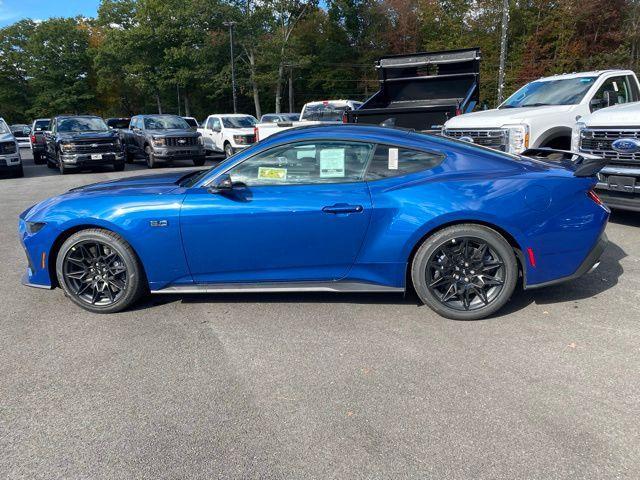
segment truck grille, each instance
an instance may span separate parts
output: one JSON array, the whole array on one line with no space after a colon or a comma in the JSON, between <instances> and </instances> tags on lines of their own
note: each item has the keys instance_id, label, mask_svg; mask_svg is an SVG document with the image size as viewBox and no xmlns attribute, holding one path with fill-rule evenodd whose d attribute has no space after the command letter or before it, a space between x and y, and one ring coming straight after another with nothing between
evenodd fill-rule
<instances>
[{"instance_id":1,"label":"truck grille","mask_svg":"<svg viewBox=\"0 0 640 480\"><path fill-rule=\"evenodd\" d=\"M472 139L474 144L483 146L498 150L505 151L507 143L506 132L501 129L487 129L465 130L450 130L448 129L443 132L447 136L456 139L460 139L464 137L468 137Z\"/></svg>"},{"instance_id":2,"label":"truck grille","mask_svg":"<svg viewBox=\"0 0 640 480\"><path fill-rule=\"evenodd\" d=\"M619 138L640 138L640 129L586 129L582 131L580 142L580 151L591 154L603 157L610 161L609 163L613 165L625 165L637 167L640 163L640 152L636 153L621 153L613 150L612 143Z\"/></svg>"},{"instance_id":3,"label":"truck grille","mask_svg":"<svg viewBox=\"0 0 640 480\"><path fill-rule=\"evenodd\" d=\"M74 141L74 151L80 153L92 153L113 152L117 149L119 149L113 139L108 139L104 140L98 140Z\"/></svg>"},{"instance_id":4,"label":"truck grille","mask_svg":"<svg viewBox=\"0 0 640 480\"><path fill-rule=\"evenodd\" d=\"M198 144L197 137L166 137L166 146L177 147L194 146Z\"/></svg>"},{"instance_id":5,"label":"truck grille","mask_svg":"<svg viewBox=\"0 0 640 480\"><path fill-rule=\"evenodd\" d=\"M13 142L2 142L4 143L0 143L0 154L9 154L16 153L17 149L16 148L16 144Z\"/></svg>"}]
</instances>

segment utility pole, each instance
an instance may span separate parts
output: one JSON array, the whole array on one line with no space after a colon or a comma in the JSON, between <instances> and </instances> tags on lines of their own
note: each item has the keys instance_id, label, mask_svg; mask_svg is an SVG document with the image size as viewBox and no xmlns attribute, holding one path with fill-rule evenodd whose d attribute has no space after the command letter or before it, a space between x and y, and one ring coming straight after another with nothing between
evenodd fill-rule
<instances>
[{"instance_id":1,"label":"utility pole","mask_svg":"<svg viewBox=\"0 0 640 480\"><path fill-rule=\"evenodd\" d=\"M181 116L181 105L180 92L180 88L178 83L177 86L177 94L178 112L178 116Z\"/></svg>"},{"instance_id":2,"label":"utility pole","mask_svg":"<svg viewBox=\"0 0 640 480\"><path fill-rule=\"evenodd\" d=\"M232 87L233 108L233 112L237 113L236 83L235 74L234 44L234 27L237 22L233 21L227 21L222 23L229 27L230 39L230 47L231 65Z\"/></svg>"},{"instance_id":3,"label":"utility pole","mask_svg":"<svg viewBox=\"0 0 640 480\"><path fill-rule=\"evenodd\" d=\"M501 39L499 71L498 78L498 86L497 99L498 105L502 103L505 77L505 68L507 44L507 34L509 18L509 0L503 0L503 7Z\"/></svg>"},{"instance_id":4,"label":"utility pole","mask_svg":"<svg viewBox=\"0 0 640 480\"><path fill-rule=\"evenodd\" d=\"M293 66L291 66L289 72L289 83L288 87L289 105L289 113L293 113L295 111L294 102L293 76Z\"/></svg>"}]
</instances>

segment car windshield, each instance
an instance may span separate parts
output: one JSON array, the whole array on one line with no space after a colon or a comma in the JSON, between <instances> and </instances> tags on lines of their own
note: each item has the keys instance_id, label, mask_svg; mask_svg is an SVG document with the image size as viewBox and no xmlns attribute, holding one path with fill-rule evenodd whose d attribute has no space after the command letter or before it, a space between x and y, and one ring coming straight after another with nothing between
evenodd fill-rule
<instances>
[{"instance_id":1,"label":"car windshield","mask_svg":"<svg viewBox=\"0 0 640 480\"><path fill-rule=\"evenodd\" d=\"M58 119L57 130L59 132L87 132L106 131L108 128L103 119L98 117L72 117L68 118L62 118Z\"/></svg>"},{"instance_id":2,"label":"car windshield","mask_svg":"<svg viewBox=\"0 0 640 480\"><path fill-rule=\"evenodd\" d=\"M191 127L194 128L198 128L198 123L196 119L192 118L184 118L185 122Z\"/></svg>"},{"instance_id":3,"label":"car windshield","mask_svg":"<svg viewBox=\"0 0 640 480\"><path fill-rule=\"evenodd\" d=\"M44 131L48 129L50 124L50 120L36 120L34 126L34 130L37 131Z\"/></svg>"},{"instance_id":4,"label":"car windshield","mask_svg":"<svg viewBox=\"0 0 640 480\"><path fill-rule=\"evenodd\" d=\"M129 127L129 123L130 123L129 119L123 118L125 119L108 119L107 121L107 125L112 128L117 129L126 129Z\"/></svg>"},{"instance_id":5,"label":"car windshield","mask_svg":"<svg viewBox=\"0 0 640 480\"><path fill-rule=\"evenodd\" d=\"M145 128L151 130L178 129L188 129L190 128L186 121L180 117L167 115L168 116L162 116L146 117L144 120Z\"/></svg>"},{"instance_id":6,"label":"car windshield","mask_svg":"<svg viewBox=\"0 0 640 480\"><path fill-rule=\"evenodd\" d=\"M509 108L530 107L550 105L571 105L579 103L594 83L597 77L580 77L565 79L538 81L532 82L526 85L517 91L506 100L499 108Z\"/></svg>"},{"instance_id":7,"label":"car windshield","mask_svg":"<svg viewBox=\"0 0 640 480\"><path fill-rule=\"evenodd\" d=\"M10 130L4 120L0 119L0 134L5 134L10 133Z\"/></svg>"},{"instance_id":8,"label":"car windshield","mask_svg":"<svg viewBox=\"0 0 640 480\"><path fill-rule=\"evenodd\" d=\"M26 136L30 133L30 129L29 126L21 124L16 124L18 125L12 125L11 124L10 129L14 136L21 137Z\"/></svg>"},{"instance_id":9,"label":"car windshield","mask_svg":"<svg viewBox=\"0 0 640 480\"><path fill-rule=\"evenodd\" d=\"M341 121L345 111L350 107L342 102L323 102L321 103L307 104L299 120L326 121Z\"/></svg>"},{"instance_id":10,"label":"car windshield","mask_svg":"<svg viewBox=\"0 0 640 480\"><path fill-rule=\"evenodd\" d=\"M222 117L222 122L225 128L249 128L253 127L256 123L256 119L251 116L242 116L240 117Z\"/></svg>"}]
</instances>

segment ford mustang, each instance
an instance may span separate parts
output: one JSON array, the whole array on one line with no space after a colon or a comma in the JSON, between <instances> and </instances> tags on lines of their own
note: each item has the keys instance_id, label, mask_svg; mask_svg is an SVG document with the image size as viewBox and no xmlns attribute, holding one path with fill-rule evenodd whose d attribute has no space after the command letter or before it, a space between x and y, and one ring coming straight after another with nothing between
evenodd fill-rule
<instances>
[{"instance_id":1,"label":"ford mustang","mask_svg":"<svg viewBox=\"0 0 640 480\"><path fill-rule=\"evenodd\" d=\"M537 288L576 278L596 266L606 244L604 232L609 213L593 191L601 164L599 158L541 149L516 156L451 139L392 128L351 125L328 125L288 130L256 144L208 170L173 172L109 181L77 188L33 206L20 215L19 232L29 261L24 284L42 288L61 287L70 300L92 312L117 312L133 305L144 293L197 293L259 291L401 292L413 288L422 302L441 315L452 319L479 319L497 312L509 299L516 287Z\"/></svg>"}]
</instances>

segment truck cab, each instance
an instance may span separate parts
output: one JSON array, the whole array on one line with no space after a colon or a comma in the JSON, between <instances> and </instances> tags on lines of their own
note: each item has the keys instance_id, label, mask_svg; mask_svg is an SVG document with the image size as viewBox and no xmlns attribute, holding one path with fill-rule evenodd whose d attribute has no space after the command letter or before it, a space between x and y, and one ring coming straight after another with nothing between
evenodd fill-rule
<instances>
[{"instance_id":1,"label":"truck cab","mask_svg":"<svg viewBox=\"0 0 640 480\"><path fill-rule=\"evenodd\" d=\"M635 74L629 70L606 70L599 71L565 74L542 78L527 84L518 90L495 109L474 112L451 118L445 124L443 132L446 136L461 139L506 152L518 154L529 148L545 148L570 149L572 130L576 120L608 106L640 101L640 85Z\"/></svg>"},{"instance_id":2,"label":"truck cab","mask_svg":"<svg viewBox=\"0 0 640 480\"><path fill-rule=\"evenodd\" d=\"M209 152L223 152L227 158L236 152L249 146L255 143L255 133L254 128L257 122L256 118L250 115L244 114L210 114L198 130L202 136L205 150Z\"/></svg>"}]
</instances>

